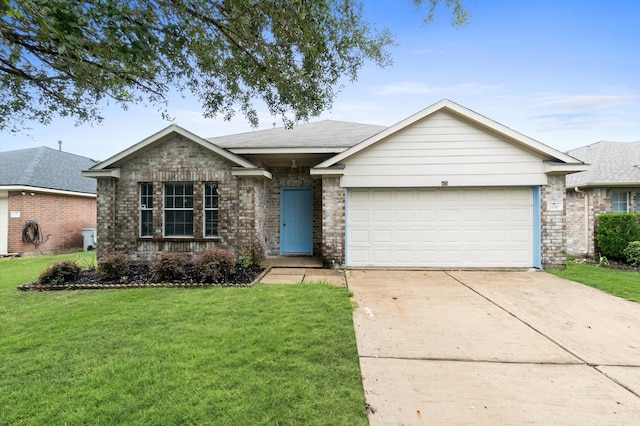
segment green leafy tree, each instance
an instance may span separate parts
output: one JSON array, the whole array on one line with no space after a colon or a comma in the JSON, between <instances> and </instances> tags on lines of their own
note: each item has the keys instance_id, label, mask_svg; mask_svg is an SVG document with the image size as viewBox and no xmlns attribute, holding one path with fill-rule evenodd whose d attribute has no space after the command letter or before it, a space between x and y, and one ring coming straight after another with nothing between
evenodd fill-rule
<instances>
[{"instance_id":1,"label":"green leafy tree","mask_svg":"<svg viewBox=\"0 0 640 426\"><path fill-rule=\"evenodd\" d=\"M205 117L222 116L227 120L240 111L255 126L258 121L253 101L263 100L272 115L281 117L286 124L317 115L331 105L343 76L355 81L359 70L367 60L386 67L391 61L386 48L393 43L393 36L386 30L379 30L362 18L362 3L356 0L52 0L0 0L0 129L17 130L32 120L47 124L56 116L72 116L78 123L99 121L101 109L110 101L125 107L133 103L153 105L166 116L168 93L172 90L199 97ZM459 0L412 0L416 5L427 7L426 22L432 20L437 6L442 3L452 9L454 25L464 23L467 18Z\"/></svg>"}]
</instances>

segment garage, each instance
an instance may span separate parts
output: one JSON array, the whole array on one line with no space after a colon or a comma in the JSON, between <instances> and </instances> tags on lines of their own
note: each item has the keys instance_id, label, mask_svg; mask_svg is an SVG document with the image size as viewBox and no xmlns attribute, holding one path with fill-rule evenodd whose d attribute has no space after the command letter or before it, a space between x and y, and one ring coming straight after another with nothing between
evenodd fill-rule
<instances>
[{"instance_id":1,"label":"garage","mask_svg":"<svg viewBox=\"0 0 640 426\"><path fill-rule=\"evenodd\" d=\"M530 187L502 187L498 188L467 188L381 189L347 188L347 211L346 220L347 248L347 265L351 267L444 267L457 268L498 267L530 267L534 265L535 238L534 233L534 189Z\"/></svg>"},{"instance_id":2,"label":"garage","mask_svg":"<svg viewBox=\"0 0 640 426\"><path fill-rule=\"evenodd\" d=\"M310 174L323 178L323 240L325 256L350 267L457 268L560 268L565 267L565 174L586 170L588 166L578 160L448 100L444 99L353 146L312 168Z\"/></svg>"}]
</instances>

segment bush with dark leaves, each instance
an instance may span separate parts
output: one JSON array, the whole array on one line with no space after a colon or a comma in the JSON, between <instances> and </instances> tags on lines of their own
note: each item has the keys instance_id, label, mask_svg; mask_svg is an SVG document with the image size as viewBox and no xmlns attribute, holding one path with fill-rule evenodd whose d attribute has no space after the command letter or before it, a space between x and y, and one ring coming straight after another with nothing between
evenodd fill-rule
<instances>
[{"instance_id":1,"label":"bush with dark leaves","mask_svg":"<svg viewBox=\"0 0 640 426\"><path fill-rule=\"evenodd\" d=\"M188 262L187 256L183 253L175 252L164 252L157 255L155 259L151 263L150 267L152 274L154 280L158 282L165 282L180 281L185 278Z\"/></svg>"},{"instance_id":2,"label":"bush with dark leaves","mask_svg":"<svg viewBox=\"0 0 640 426\"><path fill-rule=\"evenodd\" d=\"M195 258L194 265L200 274L202 282L209 283L224 283L235 271L238 258L234 252L227 250L212 248L201 251Z\"/></svg>"},{"instance_id":3,"label":"bush with dark leaves","mask_svg":"<svg viewBox=\"0 0 640 426\"><path fill-rule=\"evenodd\" d=\"M61 285L67 282L72 282L78 279L81 273L81 267L76 262L69 260L62 261L59 261L52 264L38 276L38 283L42 284L57 285Z\"/></svg>"},{"instance_id":4,"label":"bush with dark leaves","mask_svg":"<svg viewBox=\"0 0 640 426\"><path fill-rule=\"evenodd\" d=\"M112 281L120 280L129 274L131 262L130 256L122 252L115 252L105 256L98 260L98 272L101 280Z\"/></svg>"}]
</instances>

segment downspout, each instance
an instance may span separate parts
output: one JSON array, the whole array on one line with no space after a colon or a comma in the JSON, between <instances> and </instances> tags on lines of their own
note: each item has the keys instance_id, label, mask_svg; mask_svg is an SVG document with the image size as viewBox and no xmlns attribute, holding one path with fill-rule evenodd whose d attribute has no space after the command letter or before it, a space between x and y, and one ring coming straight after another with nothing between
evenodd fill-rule
<instances>
[{"instance_id":1,"label":"downspout","mask_svg":"<svg viewBox=\"0 0 640 426\"><path fill-rule=\"evenodd\" d=\"M589 256L589 246L590 248L589 239L589 196L588 192L580 190L578 186L573 189L578 193L584 194L585 199L584 204L584 232L585 252L586 256Z\"/></svg>"}]
</instances>

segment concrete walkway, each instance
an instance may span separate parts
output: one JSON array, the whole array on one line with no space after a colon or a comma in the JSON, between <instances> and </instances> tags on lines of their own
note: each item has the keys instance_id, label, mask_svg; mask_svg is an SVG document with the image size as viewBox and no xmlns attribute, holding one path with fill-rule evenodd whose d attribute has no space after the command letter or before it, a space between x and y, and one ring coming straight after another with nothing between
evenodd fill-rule
<instances>
[{"instance_id":1,"label":"concrete walkway","mask_svg":"<svg viewBox=\"0 0 640 426\"><path fill-rule=\"evenodd\" d=\"M317 283L321 282L344 287L346 286L346 282L345 275L343 270L328 269L322 269L323 266L322 259L316 257L306 256L275 256L273 257L268 257L260 263L261 267L267 268L267 273L258 281L262 284L286 284L309 283Z\"/></svg>"},{"instance_id":2,"label":"concrete walkway","mask_svg":"<svg viewBox=\"0 0 640 426\"><path fill-rule=\"evenodd\" d=\"M564 425L623 425L640 424L640 305L611 296L594 289L540 272L473 272L356 270L347 272L348 287L353 291L357 307L353 315L366 399L369 408L370 425L466 424L483 425L559 424Z\"/></svg>"}]
</instances>

